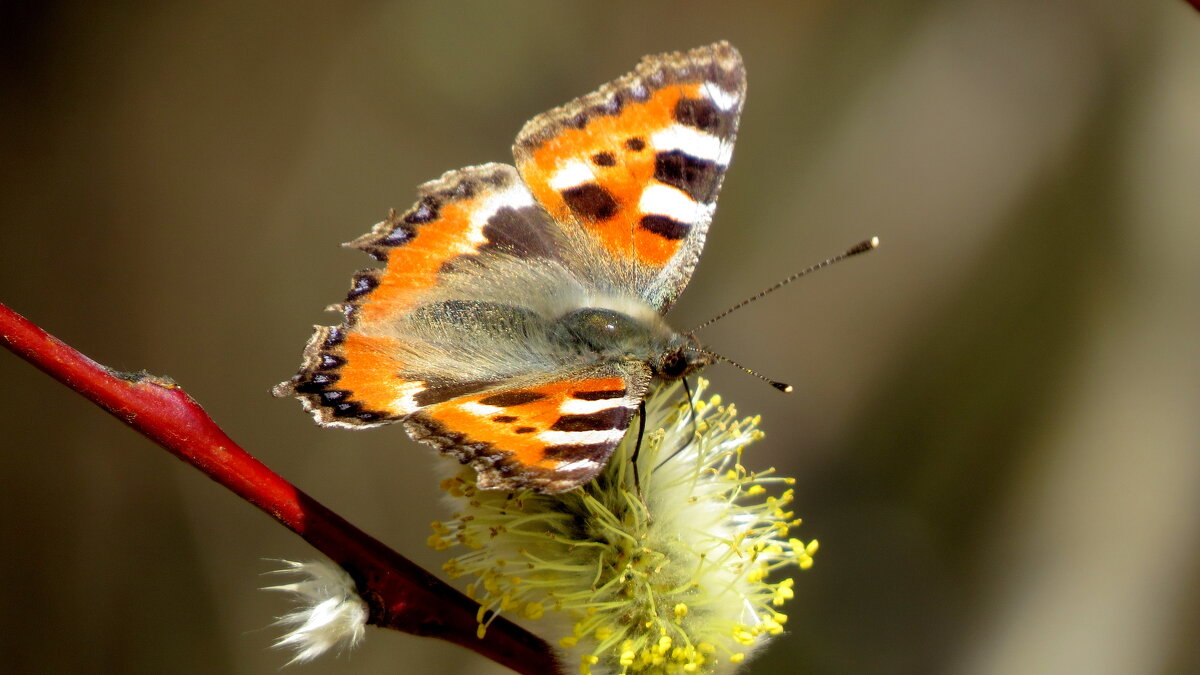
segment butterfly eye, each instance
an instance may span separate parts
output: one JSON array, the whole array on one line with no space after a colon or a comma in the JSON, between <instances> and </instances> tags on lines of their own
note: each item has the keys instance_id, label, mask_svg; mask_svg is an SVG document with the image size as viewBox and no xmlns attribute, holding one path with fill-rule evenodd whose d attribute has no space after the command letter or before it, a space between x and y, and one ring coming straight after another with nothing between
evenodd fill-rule
<instances>
[{"instance_id":1,"label":"butterfly eye","mask_svg":"<svg viewBox=\"0 0 1200 675\"><path fill-rule=\"evenodd\" d=\"M688 361L681 351L668 354L664 358L660 370L660 375L666 378L673 379L683 376L688 370Z\"/></svg>"}]
</instances>

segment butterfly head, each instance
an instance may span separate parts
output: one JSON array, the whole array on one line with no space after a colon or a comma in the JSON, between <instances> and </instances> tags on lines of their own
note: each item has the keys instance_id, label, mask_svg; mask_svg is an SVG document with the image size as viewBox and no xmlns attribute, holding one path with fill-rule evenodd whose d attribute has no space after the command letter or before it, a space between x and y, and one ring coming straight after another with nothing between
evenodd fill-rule
<instances>
[{"instance_id":1,"label":"butterfly head","mask_svg":"<svg viewBox=\"0 0 1200 675\"><path fill-rule=\"evenodd\" d=\"M712 353L704 349L693 335L688 334L674 333L669 348L656 359L652 358L649 363L656 375L664 379L678 379L686 376L710 364L714 361Z\"/></svg>"}]
</instances>

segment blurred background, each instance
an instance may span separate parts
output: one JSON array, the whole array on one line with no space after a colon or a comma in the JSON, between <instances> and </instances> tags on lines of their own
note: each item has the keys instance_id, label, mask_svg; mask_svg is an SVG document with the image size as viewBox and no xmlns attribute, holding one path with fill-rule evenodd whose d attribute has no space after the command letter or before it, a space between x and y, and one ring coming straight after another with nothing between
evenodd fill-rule
<instances>
[{"instance_id":1,"label":"blurred background","mask_svg":"<svg viewBox=\"0 0 1200 675\"><path fill-rule=\"evenodd\" d=\"M445 559L425 546L429 522L444 517L432 452L393 428L355 433L317 428L294 402L271 399L268 387L294 373L312 324L335 321L320 308L341 299L365 255L337 247L415 199L415 185L461 165L510 160L510 142L525 120L628 71L641 56L728 39L743 52L750 80L736 153L701 265L671 321L687 328L797 269L876 234L882 249L814 276L703 332L711 347L798 389L788 397L726 366L707 371L716 392L763 419L768 438L752 447L749 462L796 476L802 537L821 540L816 567L799 576L788 629L748 670L757 673L1200 673L1200 16L1183 2L1102 0L582 3L217 2L0 2L0 299L104 364L174 377L244 446L313 496L431 570ZM258 591L275 559L311 556L303 541L15 357L0 353L0 486L1 651L7 672L276 673L289 656L269 649L285 598ZM287 669L289 673L501 672L472 653L440 642L374 629L358 651Z\"/></svg>"}]
</instances>

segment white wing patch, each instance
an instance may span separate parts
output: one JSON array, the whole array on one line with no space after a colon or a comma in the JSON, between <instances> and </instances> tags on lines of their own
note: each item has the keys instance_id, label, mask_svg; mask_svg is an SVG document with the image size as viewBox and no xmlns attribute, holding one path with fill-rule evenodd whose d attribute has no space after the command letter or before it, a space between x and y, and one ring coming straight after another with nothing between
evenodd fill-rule
<instances>
[{"instance_id":1,"label":"white wing patch","mask_svg":"<svg viewBox=\"0 0 1200 675\"><path fill-rule=\"evenodd\" d=\"M549 445L586 445L616 442L625 436L626 428L614 429L588 431L544 431L538 434L538 439Z\"/></svg>"},{"instance_id":2,"label":"white wing patch","mask_svg":"<svg viewBox=\"0 0 1200 675\"><path fill-rule=\"evenodd\" d=\"M564 400L559 409L560 414L591 414L619 407L634 407L637 403L624 398L592 400L585 400L569 398Z\"/></svg>"},{"instance_id":3,"label":"white wing patch","mask_svg":"<svg viewBox=\"0 0 1200 675\"><path fill-rule=\"evenodd\" d=\"M459 406L462 410L480 417L489 418L505 411L505 408L483 404L476 401L466 401Z\"/></svg>"},{"instance_id":4,"label":"white wing patch","mask_svg":"<svg viewBox=\"0 0 1200 675\"><path fill-rule=\"evenodd\" d=\"M578 159L567 163L556 171L549 181L549 186L559 192L581 185L596 182L596 177L587 163Z\"/></svg>"},{"instance_id":5,"label":"white wing patch","mask_svg":"<svg viewBox=\"0 0 1200 675\"><path fill-rule=\"evenodd\" d=\"M716 136L690 126L675 124L652 134L651 141L656 151L678 150L698 159L711 161L721 166L727 166L732 155L732 146Z\"/></svg>"},{"instance_id":6,"label":"white wing patch","mask_svg":"<svg viewBox=\"0 0 1200 675\"><path fill-rule=\"evenodd\" d=\"M484 243L485 239L482 236L482 230L492 216L505 207L517 209L534 205L534 200L532 195L523 183L516 183L501 192L490 195L485 202L471 214L472 235L479 238L478 243Z\"/></svg>"},{"instance_id":7,"label":"white wing patch","mask_svg":"<svg viewBox=\"0 0 1200 675\"><path fill-rule=\"evenodd\" d=\"M682 223L689 224L695 224L710 216L716 205L706 205L698 203L685 193L677 188L663 184L655 183L646 187L642 193L638 207L644 214L655 214L665 216Z\"/></svg>"},{"instance_id":8,"label":"white wing patch","mask_svg":"<svg viewBox=\"0 0 1200 675\"><path fill-rule=\"evenodd\" d=\"M740 98L739 94L735 92L728 92L715 83L711 82L706 82L701 85L701 92L720 109L724 111L728 111L732 110L739 104Z\"/></svg>"}]
</instances>

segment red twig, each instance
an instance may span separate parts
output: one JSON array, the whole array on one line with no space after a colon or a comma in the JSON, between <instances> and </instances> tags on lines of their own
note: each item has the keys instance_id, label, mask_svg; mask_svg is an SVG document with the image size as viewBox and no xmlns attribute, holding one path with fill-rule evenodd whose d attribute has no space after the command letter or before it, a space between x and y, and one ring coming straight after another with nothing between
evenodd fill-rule
<instances>
[{"instance_id":1,"label":"red twig","mask_svg":"<svg viewBox=\"0 0 1200 675\"><path fill-rule=\"evenodd\" d=\"M370 609L370 624L457 643L520 673L561 673L548 644L501 617L490 624L485 639L476 638L476 603L334 513L280 477L231 440L190 396L172 381L145 373L119 373L104 367L50 335L8 307L0 303L0 343L255 506L263 510L349 572Z\"/></svg>"}]
</instances>

